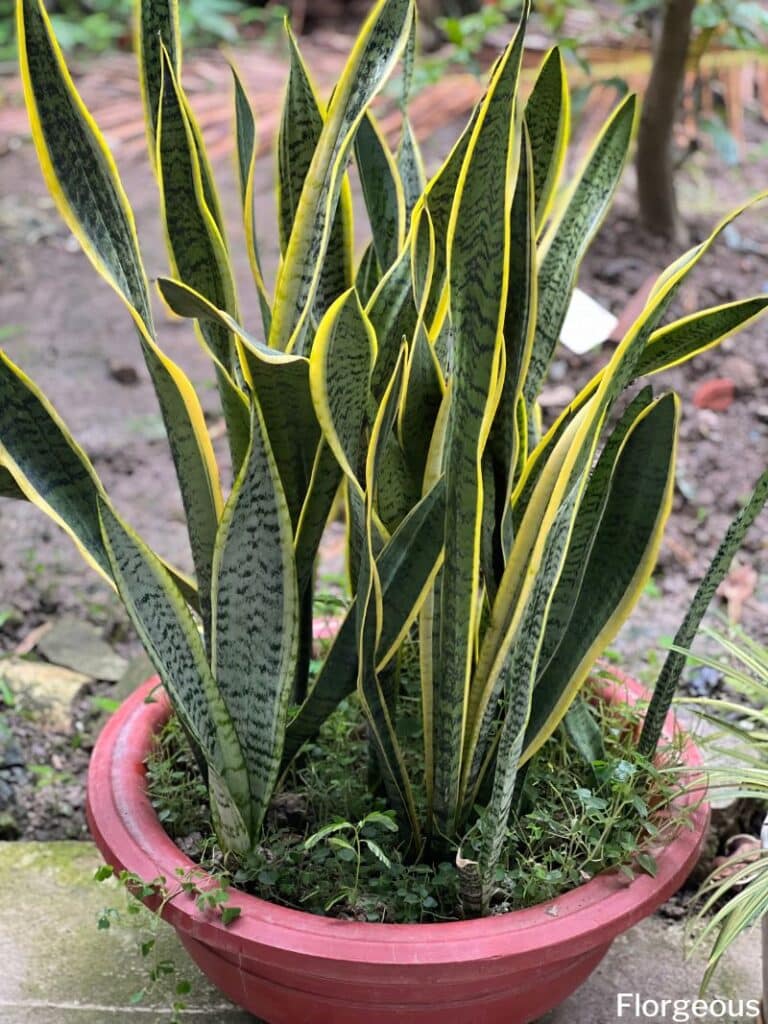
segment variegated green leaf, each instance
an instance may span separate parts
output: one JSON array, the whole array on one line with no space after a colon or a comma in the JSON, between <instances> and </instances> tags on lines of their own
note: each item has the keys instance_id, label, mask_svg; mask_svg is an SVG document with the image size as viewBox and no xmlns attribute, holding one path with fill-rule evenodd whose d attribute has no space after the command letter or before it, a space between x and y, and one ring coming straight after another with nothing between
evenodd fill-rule
<instances>
[{"instance_id":1,"label":"variegated green leaf","mask_svg":"<svg viewBox=\"0 0 768 1024\"><path fill-rule=\"evenodd\" d=\"M360 122L355 138L354 149L364 199L372 232L373 243L380 269L385 272L394 264L403 246L405 235L405 202L403 188L395 160L373 114L368 110Z\"/></svg>"},{"instance_id":2,"label":"variegated green leaf","mask_svg":"<svg viewBox=\"0 0 768 1024\"><path fill-rule=\"evenodd\" d=\"M281 253L286 252L299 206L300 198L322 131L326 115L325 108L318 98L290 28L286 25L290 61L289 76L278 139L278 219ZM334 207L327 249L318 272L317 293L313 304L312 317L316 324L333 301L352 284L352 208L349 184L344 177ZM308 353L308 344L297 348L303 355Z\"/></svg>"},{"instance_id":3,"label":"variegated green leaf","mask_svg":"<svg viewBox=\"0 0 768 1024\"><path fill-rule=\"evenodd\" d=\"M165 50L177 81L181 80L182 48L181 43L178 0L139 0L135 41L151 164L156 166L156 146L162 76L163 49ZM223 238L225 234L221 207L201 133L191 108L184 98L186 116L193 139L196 156L199 164L205 202Z\"/></svg>"},{"instance_id":4,"label":"variegated green leaf","mask_svg":"<svg viewBox=\"0 0 768 1024\"><path fill-rule=\"evenodd\" d=\"M256 402L252 408L252 433L250 449L223 513L216 545L212 594L212 661L216 682L233 721L247 767L250 783L253 830L259 830L274 790L281 759L287 711L294 683L299 635L299 605L290 516L261 412Z\"/></svg>"},{"instance_id":5,"label":"variegated green leaf","mask_svg":"<svg viewBox=\"0 0 768 1024\"><path fill-rule=\"evenodd\" d=\"M237 338L241 347L241 358L248 385L256 395L266 426L291 515L292 525L296 527L306 499L320 437L320 430L313 408L309 386L309 364L307 359L271 350L248 333L226 312L217 308L200 294L181 282L159 277L157 284L164 299L175 314L218 324Z\"/></svg>"},{"instance_id":6,"label":"variegated green leaf","mask_svg":"<svg viewBox=\"0 0 768 1024\"><path fill-rule=\"evenodd\" d=\"M521 441L517 411L519 406L533 343L538 293L536 267L536 233L533 158L527 131L523 129L523 142L514 197L511 212L511 242L509 254L509 285L504 322L505 368L499 403L489 437L489 450L498 496L496 503L500 514L493 513L494 528L492 537L493 563L503 567L512 542L512 506L511 499L521 448Z\"/></svg>"},{"instance_id":7,"label":"variegated green leaf","mask_svg":"<svg viewBox=\"0 0 768 1024\"><path fill-rule=\"evenodd\" d=\"M36 147L48 186L65 220L96 269L125 302L138 329L145 360L157 394L173 454L185 508L199 588L202 617L207 621L210 566L221 501L218 471L200 403L186 375L157 347L150 308L146 277L140 257L133 216L109 151L74 87L39 0L20 0L17 10L18 35L22 78Z\"/></svg>"},{"instance_id":8,"label":"variegated green leaf","mask_svg":"<svg viewBox=\"0 0 768 1024\"><path fill-rule=\"evenodd\" d=\"M424 326L420 325L410 352L407 370L407 384L399 418L399 435L406 462L414 478L420 486L423 482L429 448L437 416L444 394L442 376L433 347L429 341Z\"/></svg>"},{"instance_id":9,"label":"variegated green leaf","mask_svg":"<svg viewBox=\"0 0 768 1024\"><path fill-rule=\"evenodd\" d=\"M44 512L69 535L87 562L109 582L113 583L111 567L103 544L98 514L98 501L108 501L103 486L85 453L74 440L64 423L39 389L4 353L0 352L0 476L0 492L3 497L24 497ZM192 607L198 606L194 583L177 570L165 564L166 570Z\"/></svg>"},{"instance_id":10,"label":"variegated green leaf","mask_svg":"<svg viewBox=\"0 0 768 1024\"><path fill-rule=\"evenodd\" d=\"M362 303L367 306L381 279L381 274L374 246L371 241L366 247L360 260L355 277L355 287Z\"/></svg>"},{"instance_id":11,"label":"variegated green leaf","mask_svg":"<svg viewBox=\"0 0 768 1024\"><path fill-rule=\"evenodd\" d=\"M540 664L522 758L529 758L553 732L590 671L596 657L609 645L636 603L653 570L672 501L679 403L670 393L641 411L624 436L608 479L608 493L600 496L599 485L586 489L547 622L547 631L553 628L560 640ZM577 592L573 600L558 605L558 589L572 587L575 575ZM591 537L582 527L582 515L594 523Z\"/></svg>"},{"instance_id":12,"label":"variegated green leaf","mask_svg":"<svg viewBox=\"0 0 768 1024\"><path fill-rule=\"evenodd\" d=\"M535 200L535 221L537 232L544 224L553 202L565 158L570 128L570 101L565 64L560 49L555 46L544 59L525 109L525 120L531 144Z\"/></svg>"},{"instance_id":13,"label":"variegated green leaf","mask_svg":"<svg viewBox=\"0 0 768 1024\"><path fill-rule=\"evenodd\" d=\"M170 258L174 273L218 308L225 310L237 320L238 314L234 281L225 245L205 200L201 170L191 126L186 114L183 94L173 72L167 51L163 50L163 73L157 131L157 171ZM249 424L247 408L232 378L235 362L232 336L220 323L207 320L199 324L201 340L210 350L215 361L218 385L227 426L235 474L239 469L248 446Z\"/></svg>"},{"instance_id":14,"label":"variegated green leaf","mask_svg":"<svg viewBox=\"0 0 768 1024\"><path fill-rule=\"evenodd\" d=\"M480 109L479 105L475 110L472 117L440 169L428 184L425 195L425 202L429 211L434 230L436 247L434 272L425 317L428 329L432 334L446 282L446 275L448 260L448 228L461 170Z\"/></svg>"},{"instance_id":15,"label":"variegated green leaf","mask_svg":"<svg viewBox=\"0 0 768 1024\"><path fill-rule=\"evenodd\" d=\"M405 43L413 14L413 0L378 0L362 28L332 99L307 175L312 185L302 190L284 259L277 281L270 344L274 348L304 350L307 322L319 284L319 275L329 242L332 221L354 135L368 105L383 85Z\"/></svg>"},{"instance_id":16,"label":"variegated green leaf","mask_svg":"<svg viewBox=\"0 0 768 1024\"><path fill-rule=\"evenodd\" d=\"M565 634L581 589L590 556L610 494L614 475L619 470L619 460L627 435L633 430L653 401L652 388L646 387L641 390L627 407L611 432L592 472L580 505L570 542L566 561L555 592L540 655L540 671L544 671L560 645ZM675 439L667 438L668 444Z\"/></svg>"},{"instance_id":17,"label":"variegated green leaf","mask_svg":"<svg viewBox=\"0 0 768 1024\"><path fill-rule=\"evenodd\" d=\"M375 399L379 400L391 377L402 342L403 337L412 338L417 318L417 311L413 295L411 268L411 253L406 247L400 254L396 262L383 277L366 306L366 311L377 339L377 355L371 382L371 390Z\"/></svg>"},{"instance_id":18,"label":"variegated green leaf","mask_svg":"<svg viewBox=\"0 0 768 1024\"><path fill-rule=\"evenodd\" d=\"M252 275L257 288L265 337L268 337L271 321L271 310L269 297L263 275L255 227L254 212L254 180L257 149L256 122L246 92L236 71L232 67L235 99L235 122L237 149L237 165L247 253Z\"/></svg>"},{"instance_id":19,"label":"variegated green leaf","mask_svg":"<svg viewBox=\"0 0 768 1024\"><path fill-rule=\"evenodd\" d=\"M457 813L467 697L474 653L479 581L482 510L481 456L498 400L498 377L503 355L503 327L507 296L509 247L509 214L514 184L514 106L523 46L524 19L514 40L500 60L475 125L458 183L457 196L448 233L450 308L455 333L453 387L444 454L447 493L455 497L446 506L445 533L445 559L436 599L440 605L440 633L434 653L440 656L434 670L435 736L434 810L437 828L446 835L453 831Z\"/></svg>"},{"instance_id":20,"label":"variegated green leaf","mask_svg":"<svg viewBox=\"0 0 768 1024\"><path fill-rule=\"evenodd\" d=\"M558 341L582 258L608 210L625 164L632 136L637 104L635 96L629 95L618 107L600 134L568 193L559 203L551 224L542 240L539 255L539 296L536 333L529 370L526 377L525 394L529 407L533 405L539 393Z\"/></svg>"},{"instance_id":21,"label":"variegated green leaf","mask_svg":"<svg viewBox=\"0 0 768 1024\"><path fill-rule=\"evenodd\" d=\"M397 168L402 185L405 208L405 233L409 230L413 212L426 187L426 178L423 160L417 140L410 120L406 114L404 118L402 135L396 157Z\"/></svg>"},{"instance_id":22,"label":"variegated green leaf","mask_svg":"<svg viewBox=\"0 0 768 1024\"><path fill-rule=\"evenodd\" d=\"M356 625L358 660L357 671L357 693L367 720L383 783L390 803L409 827L415 848L420 848L420 827L408 771L397 734L394 716L394 691L391 687L391 672L387 667L381 668L377 658L383 631L383 588L375 557L373 512L386 442L391 435L400 401L405 372L405 349L404 345L393 375L381 402L372 428L365 469L365 542L362 548L356 603Z\"/></svg>"},{"instance_id":23,"label":"variegated green leaf","mask_svg":"<svg viewBox=\"0 0 768 1024\"><path fill-rule=\"evenodd\" d=\"M309 380L313 403L325 439L346 475L361 487L363 459L363 431L369 406L371 373L376 355L376 338L370 322L361 305L354 289L350 289L332 305L319 326L310 358Z\"/></svg>"},{"instance_id":24,"label":"variegated green leaf","mask_svg":"<svg viewBox=\"0 0 768 1024\"><path fill-rule=\"evenodd\" d=\"M656 331L652 334L640 358L636 371L637 376L644 376L681 364L696 355L718 344L734 333L761 317L768 306L768 296L761 295L704 310L675 321Z\"/></svg>"},{"instance_id":25,"label":"variegated green leaf","mask_svg":"<svg viewBox=\"0 0 768 1024\"><path fill-rule=\"evenodd\" d=\"M104 542L121 597L142 642L168 692L177 714L202 751L206 761L221 778L229 798L234 802L249 833L251 828L250 793L246 764L232 719L209 667L199 632L180 594L156 557L105 503L98 502ZM234 852L245 854L250 846L250 834L235 836Z\"/></svg>"}]
</instances>

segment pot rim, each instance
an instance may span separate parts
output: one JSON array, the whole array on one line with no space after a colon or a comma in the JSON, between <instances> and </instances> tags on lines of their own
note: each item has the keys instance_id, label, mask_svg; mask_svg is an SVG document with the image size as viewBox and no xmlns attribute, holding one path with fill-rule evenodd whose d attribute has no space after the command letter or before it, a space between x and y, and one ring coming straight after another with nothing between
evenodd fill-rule
<instances>
[{"instance_id":1,"label":"pot rim","mask_svg":"<svg viewBox=\"0 0 768 1024\"><path fill-rule=\"evenodd\" d=\"M176 928L205 943L233 954L282 951L326 961L421 965L478 962L514 954L516 961L552 962L572 953L574 941L583 949L604 945L652 912L682 885L696 862L706 834L710 808L700 794L689 790L677 797L676 806L691 808L690 828L681 827L670 843L654 851L658 869L655 877L640 873L630 883L614 869L544 904L491 917L461 921L418 924L367 923L329 918L271 903L233 888L229 905L240 907L241 915L226 927L219 917L198 909L193 896L181 892L165 904L162 916ZM200 867L179 850L163 828L147 796L144 763L155 736L170 714L170 703L156 676L139 687L110 718L94 746L88 773L87 815L91 833L107 862L149 881L163 875L170 883L178 869L200 873ZM638 682L611 668L616 680L607 682L605 692L613 700L634 703L650 696ZM694 771L703 765L698 749L688 740L684 750L685 764ZM683 730L670 711L663 734L669 739ZM157 689L153 702L145 701Z\"/></svg>"}]
</instances>

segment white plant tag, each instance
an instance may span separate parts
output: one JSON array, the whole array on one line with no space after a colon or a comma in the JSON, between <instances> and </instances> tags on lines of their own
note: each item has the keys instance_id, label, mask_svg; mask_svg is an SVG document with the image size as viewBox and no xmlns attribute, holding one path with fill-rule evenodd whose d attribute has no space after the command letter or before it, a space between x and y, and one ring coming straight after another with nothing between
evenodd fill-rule
<instances>
[{"instance_id":1,"label":"white plant tag","mask_svg":"<svg viewBox=\"0 0 768 1024\"><path fill-rule=\"evenodd\" d=\"M577 287L573 294L562 328L560 340L564 346L577 355L582 355L606 341L618 323L618 319L595 300Z\"/></svg>"}]
</instances>

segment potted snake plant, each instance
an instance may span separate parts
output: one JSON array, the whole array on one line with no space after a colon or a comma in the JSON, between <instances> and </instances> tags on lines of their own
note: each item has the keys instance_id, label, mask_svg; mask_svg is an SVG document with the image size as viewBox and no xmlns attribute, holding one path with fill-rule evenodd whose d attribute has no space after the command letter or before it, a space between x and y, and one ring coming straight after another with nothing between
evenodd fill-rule
<instances>
[{"instance_id":1,"label":"potted snake plant","mask_svg":"<svg viewBox=\"0 0 768 1024\"><path fill-rule=\"evenodd\" d=\"M90 829L109 863L148 881L193 867L164 830L147 796L144 762L172 713L201 767L218 854L227 864L246 864L260 847L279 781L344 701L354 700L370 752L371 788L387 802L407 860L425 865L450 860L460 898L454 922L373 924L304 913L236 890L229 923L197 906L187 886L161 905L197 964L234 1000L270 1021L529 1021L560 1001L595 967L615 936L652 910L685 878L702 840L708 812L690 793L676 798L691 820L655 851L655 875L603 873L548 904L497 914L496 882L523 773L560 725L651 575L672 499L679 401L647 386L624 399L632 383L707 349L764 312L768 297L756 296L665 323L665 315L682 284L735 214L665 271L609 361L552 425L544 426L539 403L582 258L606 213L626 162L637 114L634 95L618 104L569 184L562 175L569 134L569 91L559 48L547 54L525 103L519 87L528 5L468 125L436 173L427 179L406 108L416 39L414 0L379 0L372 6L328 104L318 98L295 41L287 29L290 69L277 146L280 268L269 289L258 251L254 213L256 125L244 88L234 76L237 165L246 247L262 321L251 333L243 325L218 194L200 131L182 86L177 4L172 0L140 0L137 13L139 66L151 160L157 181L172 270L157 287L173 313L189 319L214 364L234 473L226 498L198 397L185 374L162 349L132 213L109 150L71 81L41 0L17 0L20 61L32 131L44 174L61 213L95 268L128 309L159 403L181 491L194 567L193 579L155 554L115 509L87 457L39 389L4 353L0 354L0 457L3 494L35 503L67 532L91 565L116 588L163 684L144 685L107 724L91 760L88 797ZM351 603L319 667L312 653L312 616L319 543L339 492L345 499ZM403 116L400 142L392 152L371 106L402 57ZM355 160L370 227L370 244L355 262L348 165ZM664 692L643 734L649 752L677 731ZM605 685L604 700L642 699L636 683ZM408 715L418 708L417 743L403 729L406 682ZM686 746L682 762L695 768L698 755Z\"/></svg>"}]
</instances>

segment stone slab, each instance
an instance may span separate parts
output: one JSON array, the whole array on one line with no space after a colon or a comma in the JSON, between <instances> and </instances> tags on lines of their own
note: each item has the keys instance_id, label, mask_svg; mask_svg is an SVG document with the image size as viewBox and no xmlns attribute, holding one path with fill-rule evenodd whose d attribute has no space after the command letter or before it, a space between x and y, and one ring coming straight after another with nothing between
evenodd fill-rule
<instances>
[{"instance_id":1,"label":"stone slab","mask_svg":"<svg viewBox=\"0 0 768 1024\"><path fill-rule=\"evenodd\" d=\"M96 925L103 907L125 908L125 894L115 882L97 883L92 878L101 860L93 844L76 842L33 843L0 843L0 1021L4 1024L118 1024L171 1021L175 986L182 978L192 985L181 1019L216 1024L254 1024L253 1017L237 1009L209 985L189 959L170 928L161 922L156 935L158 957L174 961L176 973L163 980L135 1006L130 998L147 983L147 962L140 957L139 942L148 935L145 925L152 923L148 911L100 931Z\"/></svg>"}]
</instances>

